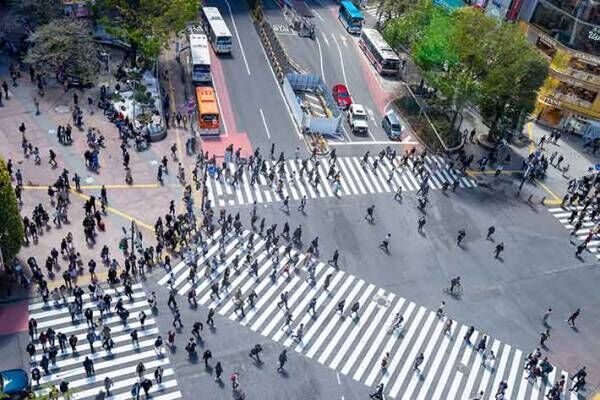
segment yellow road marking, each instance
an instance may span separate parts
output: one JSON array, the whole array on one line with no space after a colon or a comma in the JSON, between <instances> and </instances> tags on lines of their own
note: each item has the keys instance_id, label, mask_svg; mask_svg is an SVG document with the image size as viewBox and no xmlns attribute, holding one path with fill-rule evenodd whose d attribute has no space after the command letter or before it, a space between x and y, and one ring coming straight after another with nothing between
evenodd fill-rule
<instances>
[{"instance_id":1,"label":"yellow road marking","mask_svg":"<svg viewBox=\"0 0 600 400\"><path fill-rule=\"evenodd\" d=\"M535 182L541 186L549 195L553 197L555 201L563 202L562 201L562 199L558 196L550 189L544 184L538 180L536 179L535 178Z\"/></svg>"},{"instance_id":2,"label":"yellow road marking","mask_svg":"<svg viewBox=\"0 0 600 400\"><path fill-rule=\"evenodd\" d=\"M122 217L130 221L134 221L137 225L142 227L150 231L154 232L154 227L143 222L119 210L109 206L107 206L106 209L107 211ZM70 192L79 197L88 201L90 197L81 193L75 191L75 190L71 189Z\"/></svg>"},{"instance_id":3,"label":"yellow road marking","mask_svg":"<svg viewBox=\"0 0 600 400\"><path fill-rule=\"evenodd\" d=\"M528 136L530 140L530 142L528 148L530 153L534 151L535 149L535 147L532 130L532 122L528 122L527 125Z\"/></svg>"},{"instance_id":4,"label":"yellow road marking","mask_svg":"<svg viewBox=\"0 0 600 400\"><path fill-rule=\"evenodd\" d=\"M126 184L111 184L103 186L107 189L130 189L153 188L157 188L162 187L158 184L134 184L130 185ZM29 190L46 190L48 187L48 185L25 185L21 188ZM83 189L101 189L103 185L81 185L80 188Z\"/></svg>"},{"instance_id":5,"label":"yellow road marking","mask_svg":"<svg viewBox=\"0 0 600 400\"><path fill-rule=\"evenodd\" d=\"M88 272L84 268L84 274L75 276L74 283L81 286L87 284L91 282L91 277ZM62 274L55 274L55 279L48 282L48 288L51 290L55 288L60 288L60 286L64 284L64 280L62 280ZM96 281L99 282L106 281L108 278L108 270L102 270L95 273L96 277Z\"/></svg>"}]
</instances>

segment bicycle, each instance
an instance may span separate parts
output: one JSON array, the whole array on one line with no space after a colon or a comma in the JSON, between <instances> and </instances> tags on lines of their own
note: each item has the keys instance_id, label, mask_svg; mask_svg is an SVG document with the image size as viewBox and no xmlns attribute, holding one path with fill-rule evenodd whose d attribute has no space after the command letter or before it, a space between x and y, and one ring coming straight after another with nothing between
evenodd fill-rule
<instances>
[{"instance_id":1,"label":"bicycle","mask_svg":"<svg viewBox=\"0 0 600 400\"><path fill-rule=\"evenodd\" d=\"M461 284L457 282L452 289L452 287L447 287L443 289L444 293L445 293L452 296L457 298L461 296L463 292L463 288Z\"/></svg>"}]
</instances>

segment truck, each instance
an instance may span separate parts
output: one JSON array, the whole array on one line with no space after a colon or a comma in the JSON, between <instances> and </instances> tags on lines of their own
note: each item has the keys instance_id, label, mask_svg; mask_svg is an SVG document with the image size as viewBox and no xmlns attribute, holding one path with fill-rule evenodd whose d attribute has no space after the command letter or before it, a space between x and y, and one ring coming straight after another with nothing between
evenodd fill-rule
<instances>
[{"instance_id":1,"label":"truck","mask_svg":"<svg viewBox=\"0 0 600 400\"><path fill-rule=\"evenodd\" d=\"M353 133L366 135L368 131L368 117L364 107L359 104L352 104L348 110L348 122L351 129Z\"/></svg>"}]
</instances>

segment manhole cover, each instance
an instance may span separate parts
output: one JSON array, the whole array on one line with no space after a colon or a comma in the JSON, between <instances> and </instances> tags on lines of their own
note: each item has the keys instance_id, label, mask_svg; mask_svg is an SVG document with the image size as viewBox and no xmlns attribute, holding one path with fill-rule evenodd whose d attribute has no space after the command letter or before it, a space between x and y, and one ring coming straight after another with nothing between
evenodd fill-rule
<instances>
[{"instance_id":1,"label":"manhole cover","mask_svg":"<svg viewBox=\"0 0 600 400\"><path fill-rule=\"evenodd\" d=\"M59 105L55 107L55 111L60 114L65 114L70 112L70 108L66 105Z\"/></svg>"},{"instance_id":2,"label":"manhole cover","mask_svg":"<svg viewBox=\"0 0 600 400\"><path fill-rule=\"evenodd\" d=\"M382 296L377 295L372 299L380 306L387 307L389 306L389 302L387 298Z\"/></svg>"},{"instance_id":3,"label":"manhole cover","mask_svg":"<svg viewBox=\"0 0 600 400\"><path fill-rule=\"evenodd\" d=\"M465 373L469 370L468 369L464 364L459 364L457 368L458 370L459 371L464 374Z\"/></svg>"}]
</instances>

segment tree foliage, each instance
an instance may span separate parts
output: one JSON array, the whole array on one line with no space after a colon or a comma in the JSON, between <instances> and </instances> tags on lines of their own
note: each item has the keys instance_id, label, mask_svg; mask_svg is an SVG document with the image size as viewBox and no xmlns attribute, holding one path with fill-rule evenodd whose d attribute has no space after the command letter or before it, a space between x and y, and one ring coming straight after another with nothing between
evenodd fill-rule
<instances>
[{"instance_id":1,"label":"tree foliage","mask_svg":"<svg viewBox=\"0 0 600 400\"><path fill-rule=\"evenodd\" d=\"M523 115L532 111L537 91L547 76L548 66L545 60L515 26L488 16L475 8L465 7L448 14L433 5L430 0L420 0L406 13L387 24L384 35L393 46L402 46L408 48L414 61L421 69L429 84L439 90L445 104L456 113L460 113L466 103L470 102L479 106L482 115L490 124L492 134L497 135L508 119L513 128Z\"/></svg>"},{"instance_id":2,"label":"tree foliage","mask_svg":"<svg viewBox=\"0 0 600 400\"><path fill-rule=\"evenodd\" d=\"M54 19L60 18L63 14L63 5L61 0L11 0L10 2L13 9L19 14L33 21L37 25L42 25L47 23Z\"/></svg>"},{"instance_id":3,"label":"tree foliage","mask_svg":"<svg viewBox=\"0 0 600 400\"><path fill-rule=\"evenodd\" d=\"M17 202L17 199L13 188L11 184L11 179L4 160L0 158L0 250L1 248L4 263L7 264L17 255L21 248L24 238L24 229Z\"/></svg>"},{"instance_id":4,"label":"tree foliage","mask_svg":"<svg viewBox=\"0 0 600 400\"><path fill-rule=\"evenodd\" d=\"M194 20L198 13L200 5L200 0L97 0L95 9L101 23L106 26L111 33L131 44L134 63L138 52L141 52L146 59L153 60L159 55L161 48L167 44L170 34L185 28L187 22Z\"/></svg>"},{"instance_id":5,"label":"tree foliage","mask_svg":"<svg viewBox=\"0 0 600 400\"><path fill-rule=\"evenodd\" d=\"M53 74L59 71L65 71L87 82L94 82L99 70L99 65L96 55L99 47L93 40L88 24L83 21L66 18L62 18L38 27L29 38L30 47L25 57L24 61Z\"/></svg>"}]
</instances>

